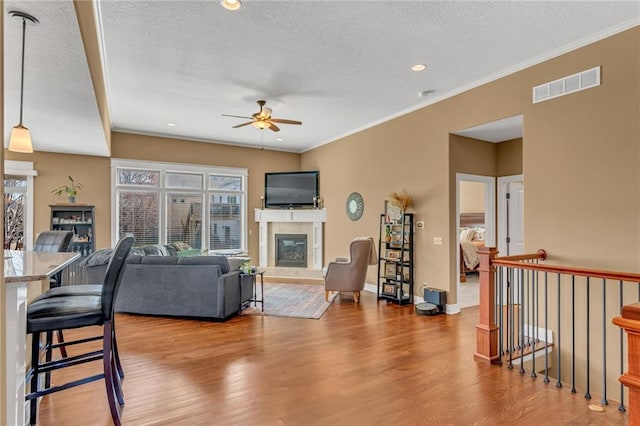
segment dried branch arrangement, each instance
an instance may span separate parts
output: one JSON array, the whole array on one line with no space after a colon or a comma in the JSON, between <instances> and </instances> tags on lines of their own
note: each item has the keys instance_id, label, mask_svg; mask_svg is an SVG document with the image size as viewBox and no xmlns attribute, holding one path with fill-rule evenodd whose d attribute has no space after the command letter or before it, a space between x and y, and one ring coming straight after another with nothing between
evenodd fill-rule
<instances>
[{"instance_id":1,"label":"dried branch arrangement","mask_svg":"<svg viewBox=\"0 0 640 426\"><path fill-rule=\"evenodd\" d=\"M413 205L413 199L404 189L400 192L394 192L389 195L389 202L393 205L399 207L403 211L407 211L405 210Z\"/></svg>"}]
</instances>

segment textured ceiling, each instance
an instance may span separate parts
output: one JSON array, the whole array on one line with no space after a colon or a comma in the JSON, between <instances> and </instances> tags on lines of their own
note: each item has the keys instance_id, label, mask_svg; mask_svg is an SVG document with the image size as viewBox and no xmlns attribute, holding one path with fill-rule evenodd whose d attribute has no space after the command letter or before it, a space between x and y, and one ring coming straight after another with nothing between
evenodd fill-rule
<instances>
[{"instance_id":1,"label":"textured ceiling","mask_svg":"<svg viewBox=\"0 0 640 426\"><path fill-rule=\"evenodd\" d=\"M246 1L238 12L227 11L216 1L123 1L101 0L96 3L111 124L113 130L302 152L410 111L551 56L640 23L640 2L537 2L317 1ZM14 8L35 14L41 21L40 26L27 28L27 66L25 78L25 125L32 130L36 150L108 155L72 2L5 2L5 12ZM20 25L5 15L5 132L18 122ZM303 126L282 125L279 134L249 126L231 129L244 120L220 116L226 114L249 116L257 111L256 99L266 99L274 117L302 120ZM426 63L427 70L417 73L409 70L414 63ZM428 90L426 98L417 94Z\"/></svg>"}]
</instances>

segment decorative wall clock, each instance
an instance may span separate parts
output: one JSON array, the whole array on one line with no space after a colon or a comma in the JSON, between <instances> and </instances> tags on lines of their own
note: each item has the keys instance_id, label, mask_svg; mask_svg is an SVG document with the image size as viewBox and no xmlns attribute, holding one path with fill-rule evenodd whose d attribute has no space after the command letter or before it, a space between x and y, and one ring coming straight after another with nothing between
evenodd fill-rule
<instances>
[{"instance_id":1,"label":"decorative wall clock","mask_svg":"<svg viewBox=\"0 0 640 426\"><path fill-rule=\"evenodd\" d=\"M364 209L364 202L362 196L356 192L352 192L348 197L346 203L346 211L347 215L352 221L356 221L360 219L363 213Z\"/></svg>"}]
</instances>

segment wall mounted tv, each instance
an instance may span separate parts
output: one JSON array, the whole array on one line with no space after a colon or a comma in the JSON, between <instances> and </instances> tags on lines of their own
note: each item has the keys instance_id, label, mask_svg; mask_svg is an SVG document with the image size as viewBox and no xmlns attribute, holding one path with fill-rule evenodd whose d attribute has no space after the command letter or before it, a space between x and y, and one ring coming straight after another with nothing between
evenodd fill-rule
<instances>
[{"instance_id":1,"label":"wall mounted tv","mask_svg":"<svg viewBox=\"0 0 640 426\"><path fill-rule=\"evenodd\" d=\"M314 197L319 197L319 171L297 171L295 172L281 172L265 173L265 208L295 208L314 207Z\"/></svg>"}]
</instances>

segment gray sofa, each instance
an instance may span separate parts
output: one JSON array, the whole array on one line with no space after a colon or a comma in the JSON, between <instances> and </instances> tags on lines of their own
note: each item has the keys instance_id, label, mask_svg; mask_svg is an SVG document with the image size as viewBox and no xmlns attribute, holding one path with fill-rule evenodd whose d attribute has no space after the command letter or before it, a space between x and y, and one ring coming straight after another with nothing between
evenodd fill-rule
<instances>
[{"instance_id":1,"label":"gray sofa","mask_svg":"<svg viewBox=\"0 0 640 426\"><path fill-rule=\"evenodd\" d=\"M219 320L224 320L238 313L241 299L247 301L251 296L250 282L244 278L241 292L241 271L236 269L230 272L229 263L224 256L200 256L190 257L168 256L150 256L130 255L127 259L124 273L114 308L117 312L180 317L192 317ZM82 261L80 266L84 269L84 275L88 283L101 283L108 263L108 250Z\"/></svg>"}]
</instances>

